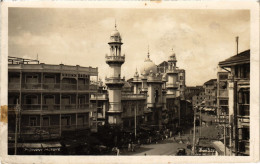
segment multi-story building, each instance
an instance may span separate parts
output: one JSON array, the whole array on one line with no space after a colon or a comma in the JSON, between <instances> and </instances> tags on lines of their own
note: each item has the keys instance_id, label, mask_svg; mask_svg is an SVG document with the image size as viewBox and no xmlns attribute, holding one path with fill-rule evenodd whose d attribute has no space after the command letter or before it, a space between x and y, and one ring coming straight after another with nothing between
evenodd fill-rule
<instances>
[{"instance_id":1,"label":"multi-story building","mask_svg":"<svg viewBox=\"0 0 260 164\"><path fill-rule=\"evenodd\" d=\"M231 127L230 132L232 134L230 138L231 141L230 144L232 151L235 155L250 155L250 151L249 149L250 141L249 143L250 137L250 50L246 50L223 61L219 62L219 66L224 69L229 73L228 78L228 99L229 119L229 123Z\"/></svg>"},{"instance_id":2,"label":"multi-story building","mask_svg":"<svg viewBox=\"0 0 260 164\"><path fill-rule=\"evenodd\" d=\"M95 104L90 104L90 95L97 92L97 85L92 84L90 79L98 76L98 69L90 67L72 66L60 64L61 65L52 65L41 63L36 60L30 60L12 57L9 57L8 74L8 105L9 109L8 122L8 132L10 140L14 139L15 128L17 124L17 127L19 139L24 141L29 140L56 139L60 137L63 131L91 128L92 113L96 107ZM15 111L19 111L19 122L16 122L16 115Z\"/></svg>"},{"instance_id":3,"label":"multi-story building","mask_svg":"<svg viewBox=\"0 0 260 164\"><path fill-rule=\"evenodd\" d=\"M205 92L205 107L206 107L214 109L217 107L217 79L212 79L204 83L203 88L204 86Z\"/></svg>"},{"instance_id":4,"label":"multi-story building","mask_svg":"<svg viewBox=\"0 0 260 164\"><path fill-rule=\"evenodd\" d=\"M176 93L178 97L180 97L183 101L185 97L186 83L186 77L185 70L183 69L181 69L177 67L175 68L175 72L177 75L177 84L178 86L177 93ZM157 66L157 72L164 73L166 73L168 71L169 65L170 64L168 60L168 62L166 61L164 61L158 65ZM177 60L176 61L177 63Z\"/></svg>"},{"instance_id":5,"label":"multi-story building","mask_svg":"<svg viewBox=\"0 0 260 164\"><path fill-rule=\"evenodd\" d=\"M206 106L205 105L205 92L203 88L201 88L199 92L193 96L192 97L192 102L193 106L202 107Z\"/></svg>"}]
</instances>

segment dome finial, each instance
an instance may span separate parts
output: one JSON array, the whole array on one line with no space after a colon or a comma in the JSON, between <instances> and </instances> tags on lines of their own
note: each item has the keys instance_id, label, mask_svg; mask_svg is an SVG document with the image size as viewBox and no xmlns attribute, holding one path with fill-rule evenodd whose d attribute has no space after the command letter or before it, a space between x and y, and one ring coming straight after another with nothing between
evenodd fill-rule
<instances>
[{"instance_id":1,"label":"dome finial","mask_svg":"<svg viewBox=\"0 0 260 164\"><path fill-rule=\"evenodd\" d=\"M117 29L116 18L115 20L115 29Z\"/></svg>"}]
</instances>

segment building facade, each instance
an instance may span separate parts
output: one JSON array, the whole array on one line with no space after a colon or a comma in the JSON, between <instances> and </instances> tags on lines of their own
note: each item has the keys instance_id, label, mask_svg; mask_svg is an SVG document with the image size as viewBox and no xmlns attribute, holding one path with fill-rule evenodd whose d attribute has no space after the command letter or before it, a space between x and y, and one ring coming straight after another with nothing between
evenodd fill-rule
<instances>
[{"instance_id":1,"label":"building facade","mask_svg":"<svg viewBox=\"0 0 260 164\"><path fill-rule=\"evenodd\" d=\"M250 143L250 50L246 50L223 61L219 62L219 66L224 69L228 72L228 103L229 117L230 133L231 135L230 140L230 146L233 154L238 155L250 155L250 148L249 150Z\"/></svg>"},{"instance_id":2,"label":"building facade","mask_svg":"<svg viewBox=\"0 0 260 164\"><path fill-rule=\"evenodd\" d=\"M217 105L217 79L212 79L204 83L203 88L204 86L205 92L205 107L212 108L212 109L216 109Z\"/></svg>"},{"instance_id":3,"label":"building facade","mask_svg":"<svg viewBox=\"0 0 260 164\"><path fill-rule=\"evenodd\" d=\"M8 118L8 136L10 140L14 140L15 128L17 125L18 129L19 139L24 141L29 140L54 139L60 137L63 131L91 128L92 112L95 111L96 104L90 103L90 95L97 92L97 85L92 84L90 79L98 75L98 68L75 66L61 65L51 65L23 59L11 57L9 57L8 74L8 105L9 109ZM16 117L18 114L18 119Z\"/></svg>"},{"instance_id":4,"label":"building facade","mask_svg":"<svg viewBox=\"0 0 260 164\"><path fill-rule=\"evenodd\" d=\"M229 112L228 105L228 72L227 72L224 70L219 70L217 74L217 112L218 120L220 124L227 122L228 122L227 116L226 118L225 115L228 116Z\"/></svg>"}]
</instances>

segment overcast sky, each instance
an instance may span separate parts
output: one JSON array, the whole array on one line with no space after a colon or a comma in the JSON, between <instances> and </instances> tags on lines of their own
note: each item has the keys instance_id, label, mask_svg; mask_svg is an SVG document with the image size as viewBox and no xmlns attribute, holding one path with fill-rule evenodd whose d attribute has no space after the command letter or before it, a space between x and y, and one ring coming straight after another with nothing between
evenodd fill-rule
<instances>
[{"instance_id":1,"label":"overcast sky","mask_svg":"<svg viewBox=\"0 0 260 164\"><path fill-rule=\"evenodd\" d=\"M140 68L146 57L148 44L150 48L150 58L157 64L167 60L172 48L176 54L177 60L177 66L186 70L186 85L190 86L195 85L201 85L208 80L216 77L218 62L236 54L236 46L235 37L239 35L239 53L250 48L250 15L249 10L187 10L165 9L57 9L49 9L9 8L9 22L8 26L9 38L9 56L13 56L36 59L38 53L40 62L48 64L61 64L99 67L99 77L104 78L107 73L108 66L105 62L105 54L109 54L109 45L107 44L111 31L113 31L115 19L117 23L117 28L121 34L123 43L122 47L122 51L126 56L126 60L122 67L122 76L129 78L133 77L136 68Z\"/></svg>"}]
</instances>

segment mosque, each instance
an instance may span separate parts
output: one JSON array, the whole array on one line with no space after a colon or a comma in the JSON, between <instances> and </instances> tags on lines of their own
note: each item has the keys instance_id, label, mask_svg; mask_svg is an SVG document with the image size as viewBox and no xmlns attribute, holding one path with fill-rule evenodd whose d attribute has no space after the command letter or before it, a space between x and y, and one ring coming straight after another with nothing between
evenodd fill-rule
<instances>
[{"instance_id":1,"label":"mosque","mask_svg":"<svg viewBox=\"0 0 260 164\"><path fill-rule=\"evenodd\" d=\"M121 67L125 61L125 55L122 54L122 50L121 48L123 44L120 33L115 24L115 29L111 32L109 43L110 53L105 56L106 62L109 66L109 73L105 80L105 85L100 80L98 94L92 95L90 101L97 101L98 107L96 113L92 113L92 115L96 115L99 124L121 125L125 128L130 128L143 125L156 127L159 129L164 126L179 127L185 120L187 115L191 114L191 108L188 110L187 103L184 99L185 83L185 70L177 67L177 61L175 53L173 51L169 56L168 61L163 62L157 66L150 58L149 48L147 56L138 72L137 68L133 78L126 80L121 73Z\"/></svg>"}]
</instances>

